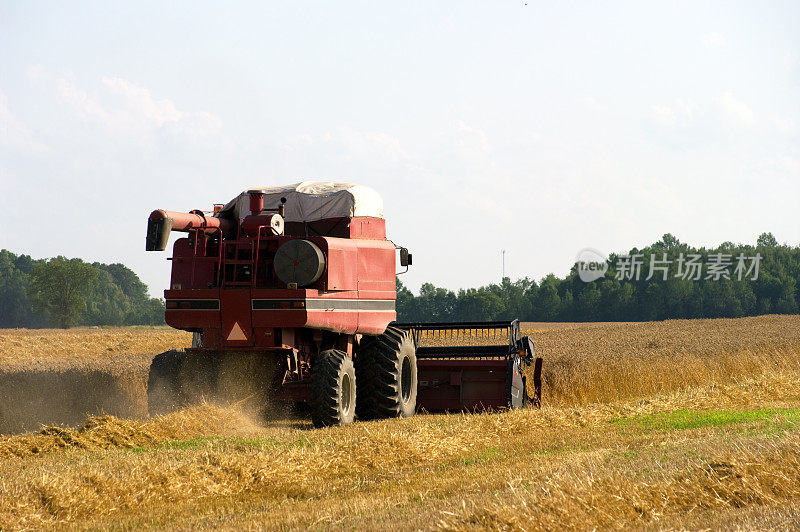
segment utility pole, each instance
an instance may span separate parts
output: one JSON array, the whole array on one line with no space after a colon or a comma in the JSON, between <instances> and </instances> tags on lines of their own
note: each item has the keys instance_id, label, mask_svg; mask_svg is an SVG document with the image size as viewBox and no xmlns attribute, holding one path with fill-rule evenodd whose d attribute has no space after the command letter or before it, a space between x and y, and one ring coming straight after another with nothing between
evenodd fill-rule
<instances>
[{"instance_id":1,"label":"utility pole","mask_svg":"<svg viewBox=\"0 0 800 532\"><path fill-rule=\"evenodd\" d=\"M505 256L506 250L504 249L501 250L502 262L502 274L501 283L505 276Z\"/></svg>"}]
</instances>

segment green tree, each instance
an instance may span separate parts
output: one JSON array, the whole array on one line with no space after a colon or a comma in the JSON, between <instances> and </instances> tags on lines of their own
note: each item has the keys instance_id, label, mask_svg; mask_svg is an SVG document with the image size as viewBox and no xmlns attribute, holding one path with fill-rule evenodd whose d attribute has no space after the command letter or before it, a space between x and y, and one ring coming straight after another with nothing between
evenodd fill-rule
<instances>
[{"instance_id":1,"label":"green tree","mask_svg":"<svg viewBox=\"0 0 800 532\"><path fill-rule=\"evenodd\" d=\"M564 322L575 321L583 321L580 316L576 316L573 292L571 289L565 289L562 297L561 295L561 310L559 320Z\"/></svg>"},{"instance_id":2,"label":"green tree","mask_svg":"<svg viewBox=\"0 0 800 532\"><path fill-rule=\"evenodd\" d=\"M677 248L680 244L680 242L675 236L670 233L667 233L662 236L662 240L654 244L652 248L658 249L664 251L670 251Z\"/></svg>"},{"instance_id":3,"label":"green tree","mask_svg":"<svg viewBox=\"0 0 800 532\"><path fill-rule=\"evenodd\" d=\"M409 321L518 319L540 321L637 321L684 318L736 317L770 313L796 314L800 306L800 246L779 245L772 233L762 233L755 244L736 244L727 240L714 248L692 247L668 232L658 241L641 249L634 248L624 255L610 254L608 270L603 278L590 283L582 282L574 265L564 279L549 274L538 284L526 278L515 281L503 279L501 283L477 288L461 289L457 293L426 283L417 297L398 282L398 318ZM640 275L622 275L620 259L635 254L642 254ZM709 275L708 266L711 255L723 254L728 265L727 273L718 277ZM700 271L688 267L690 259L701 266Z\"/></svg>"},{"instance_id":4,"label":"green tree","mask_svg":"<svg viewBox=\"0 0 800 532\"><path fill-rule=\"evenodd\" d=\"M533 304L533 309L534 319L538 321L556 321L561 311L562 302L557 288L558 280L554 275L551 274L543 279L534 297Z\"/></svg>"},{"instance_id":5,"label":"green tree","mask_svg":"<svg viewBox=\"0 0 800 532\"><path fill-rule=\"evenodd\" d=\"M451 291L444 288L435 287L432 283L425 283L421 286L417 311L422 314L424 321L450 321L455 319L456 295Z\"/></svg>"},{"instance_id":6,"label":"green tree","mask_svg":"<svg viewBox=\"0 0 800 532\"><path fill-rule=\"evenodd\" d=\"M502 308L492 319L527 319L531 314L531 307L530 294L533 288L535 288L535 283L528 278L519 279L512 283L508 277L504 277L500 285L492 284L487 287L488 291L497 296Z\"/></svg>"},{"instance_id":7,"label":"green tree","mask_svg":"<svg viewBox=\"0 0 800 532\"><path fill-rule=\"evenodd\" d=\"M457 310L454 319L460 321L471 321L494 320L498 319L505 313L506 309L502 298L495 293L483 287L479 289L473 288L459 291L457 299Z\"/></svg>"},{"instance_id":8,"label":"green tree","mask_svg":"<svg viewBox=\"0 0 800 532\"><path fill-rule=\"evenodd\" d=\"M765 232L760 235L757 240L757 247L776 247L778 244L776 239L771 232Z\"/></svg>"},{"instance_id":9,"label":"green tree","mask_svg":"<svg viewBox=\"0 0 800 532\"><path fill-rule=\"evenodd\" d=\"M131 301L137 303L149 300L147 287L138 277L133 271L123 264L117 263L107 265L103 264L94 263L93 266L106 271L110 274L114 282Z\"/></svg>"},{"instance_id":10,"label":"green tree","mask_svg":"<svg viewBox=\"0 0 800 532\"><path fill-rule=\"evenodd\" d=\"M413 294L402 282L399 277L396 276L396 305L397 321L411 321L415 319L414 314L414 308L415 298Z\"/></svg>"},{"instance_id":11,"label":"green tree","mask_svg":"<svg viewBox=\"0 0 800 532\"><path fill-rule=\"evenodd\" d=\"M587 285L577 296L575 304L575 311L587 321L597 321L599 317L600 313L601 292L597 283L592 282Z\"/></svg>"},{"instance_id":12,"label":"green tree","mask_svg":"<svg viewBox=\"0 0 800 532\"><path fill-rule=\"evenodd\" d=\"M694 287L691 281L683 279L677 278L673 276L663 283L663 292L665 307L665 316L671 318L685 318L689 316L688 305Z\"/></svg>"},{"instance_id":13,"label":"green tree","mask_svg":"<svg viewBox=\"0 0 800 532\"><path fill-rule=\"evenodd\" d=\"M80 323L87 325L108 325L119 326L125 324L131 309L131 303L129 299L108 271L98 268L98 274L93 287L88 293L85 307Z\"/></svg>"},{"instance_id":14,"label":"green tree","mask_svg":"<svg viewBox=\"0 0 800 532\"><path fill-rule=\"evenodd\" d=\"M165 325L165 303L163 299L155 298L150 298L142 305L138 306L135 310L136 314L132 317L134 321L126 322L127 324L146 325Z\"/></svg>"},{"instance_id":15,"label":"green tree","mask_svg":"<svg viewBox=\"0 0 800 532\"><path fill-rule=\"evenodd\" d=\"M46 262L40 263L33 267L28 293L34 308L47 314L52 324L60 328L68 328L76 324L86 305L86 299L97 278L98 270L91 265L85 263L79 259L69 260L63 257L57 257Z\"/></svg>"},{"instance_id":16,"label":"green tree","mask_svg":"<svg viewBox=\"0 0 800 532\"><path fill-rule=\"evenodd\" d=\"M45 326L46 322L45 318L42 314L34 312L28 295L29 277L27 273L17 265L26 267L31 258L26 256L18 257L3 248L0 252L0 328L25 327L33 328Z\"/></svg>"},{"instance_id":17,"label":"green tree","mask_svg":"<svg viewBox=\"0 0 800 532\"><path fill-rule=\"evenodd\" d=\"M798 306L795 297L795 291L796 285L795 280L791 277L786 277L784 280L779 298L776 305L777 312L787 314L794 314L798 313Z\"/></svg>"}]
</instances>

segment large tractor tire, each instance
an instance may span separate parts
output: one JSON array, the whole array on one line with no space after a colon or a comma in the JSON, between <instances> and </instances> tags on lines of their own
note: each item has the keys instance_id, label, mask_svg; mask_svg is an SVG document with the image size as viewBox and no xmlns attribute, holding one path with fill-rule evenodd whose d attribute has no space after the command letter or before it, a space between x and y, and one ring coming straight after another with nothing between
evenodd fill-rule
<instances>
[{"instance_id":1,"label":"large tractor tire","mask_svg":"<svg viewBox=\"0 0 800 532\"><path fill-rule=\"evenodd\" d=\"M185 352L181 350L170 350L156 356L153 360L150 367L147 386L148 411L151 416L166 414L180 407L183 401L180 392L179 374L182 363L185 357Z\"/></svg>"},{"instance_id":2,"label":"large tractor tire","mask_svg":"<svg viewBox=\"0 0 800 532\"><path fill-rule=\"evenodd\" d=\"M352 358L343 351L335 349L321 351L315 362L312 375L311 400L312 421L315 427L319 427L348 424L353 422L355 416L356 398L356 376Z\"/></svg>"},{"instance_id":3,"label":"large tractor tire","mask_svg":"<svg viewBox=\"0 0 800 532\"><path fill-rule=\"evenodd\" d=\"M363 420L397 417L410 417L415 413L417 392L417 368L415 347L409 332L389 326L383 334L376 336L364 336L357 351L356 370L358 389L357 415Z\"/></svg>"}]
</instances>

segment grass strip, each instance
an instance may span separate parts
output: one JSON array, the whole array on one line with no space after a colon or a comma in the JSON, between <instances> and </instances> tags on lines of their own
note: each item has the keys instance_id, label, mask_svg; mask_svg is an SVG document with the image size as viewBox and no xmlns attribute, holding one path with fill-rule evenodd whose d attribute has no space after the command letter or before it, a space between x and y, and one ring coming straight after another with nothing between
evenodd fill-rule
<instances>
[{"instance_id":1,"label":"grass strip","mask_svg":"<svg viewBox=\"0 0 800 532\"><path fill-rule=\"evenodd\" d=\"M659 430L682 430L709 427L719 427L737 424L759 422L773 423L777 425L796 425L800 418L800 408L778 409L770 409L742 410L698 410L682 409L671 412L662 412L626 418L613 418L612 423L628 426L634 426L648 431Z\"/></svg>"}]
</instances>

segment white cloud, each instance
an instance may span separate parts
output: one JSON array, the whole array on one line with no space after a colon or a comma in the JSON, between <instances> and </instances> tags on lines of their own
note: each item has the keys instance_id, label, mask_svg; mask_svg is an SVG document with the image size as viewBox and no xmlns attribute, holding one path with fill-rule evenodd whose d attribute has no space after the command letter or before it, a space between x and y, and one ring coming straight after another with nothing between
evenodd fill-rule
<instances>
[{"instance_id":1,"label":"white cloud","mask_svg":"<svg viewBox=\"0 0 800 532\"><path fill-rule=\"evenodd\" d=\"M34 64L29 66L26 70L26 76L29 82L38 85L43 83L51 77L49 71L41 65L37 64Z\"/></svg>"},{"instance_id":2,"label":"white cloud","mask_svg":"<svg viewBox=\"0 0 800 532\"><path fill-rule=\"evenodd\" d=\"M280 150L286 155L290 157L297 155L308 157L309 153L313 153L315 158L320 158L329 162L334 161L348 161L359 164L380 165L381 161L397 162L406 159L407 155L399 140L386 132L357 130L349 126L342 126L330 131L316 135L307 133L297 136L278 145Z\"/></svg>"},{"instance_id":3,"label":"white cloud","mask_svg":"<svg viewBox=\"0 0 800 532\"><path fill-rule=\"evenodd\" d=\"M216 115L203 111L181 111L172 100L155 98L146 87L124 78L105 76L100 79L100 85L89 91L78 84L72 76L64 75L56 76L39 66L33 66L28 69L28 78L35 85L53 90L56 97L72 117L93 128L97 128L94 133L102 136L104 141L111 137L118 145L132 144L141 148L144 144L154 150L162 142L169 142L169 148L173 149L180 145L220 149L230 148L230 143L222 134L222 122Z\"/></svg>"},{"instance_id":4,"label":"white cloud","mask_svg":"<svg viewBox=\"0 0 800 532\"><path fill-rule=\"evenodd\" d=\"M795 121L791 118L786 116L773 116L771 120L775 127L782 133L787 134L793 134L796 130L796 125Z\"/></svg>"},{"instance_id":5,"label":"white cloud","mask_svg":"<svg viewBox=\"0 0 800 532\"><path fill-rule=\"evenodd\" d=\"M780 155L766 158L759 162L755 169L755 174L759 179L770 178L775 178L787 184L791 183L796 187L800 180L800 158L788 155Z\"/></svg>"},{"instance_id":6,"label":"white cloud","mask_svg":"<svg viewBox=\"0 0 800 532\"><path fill-rule=\"evenodd\" d=\"M754 137L766 134L758 115L748 104L734 96L731 92L727 91L700 103L684 99L677 99L669 104L653 104L644 121L644 130L657 140L673 147L679 147L687 149L697 149L705 145L720 143L752 142ZM782 120L772 120L775 127L784 133L790 132L793 127L793 121L789 118Z\"/></svg>"},{"instance_id":7,"label":"white cloud","mask_svg":"<svg viewBox=\"0 0 800 532\"><path fill-rule=\"evenodd\" d=\"M85 91L79 88L74 81L62 77L55 80L55 85L56 91L62 102L66 104L81 118L85 120L94 121L107 125L111 125L113 118L106 110Z\"/></svg>"},{"instance_id":8,"label":"white cloud","mask_svg":"<svg viewBox=\"0 0 800 532\"><path fill-rule=\"evenodd\" d=\"M720 33L715 31L704 35L702 38L702 42L705 46L712 47L721 47L727 45L727 40L725 36Z\"/></svg>"},{"instance_id":9,"label":"white cloud","mask_svg":"<svg viewBox=\"0 0 800 532\"><path fill-rule=\"evenodd\" d=\"M651 107L651 119L657 124L665 126L675 126L678 122L678 118L674 110L668 105L657 104Z\"/></svg>"},{"instance_id":10,"label":"white cloud","mask_svg":"<svg viewBox=\"0 0 800 532\"><path fill-rule=\"evenodd\" d=\"M471 126L462 121L457 121L457 128L459 133L458 146L462 149L470 151L477 149L484 152L490 150L489 140L487 134L483 131L477 128Z\"/></svg>"},{"instance_id":11,"label":"white cloud","mask_svg":"<svg viewBox=\"0 0 800 532\"><path fill-rule=\"evenodd\" d=\"M10 109L8 103L8 98L4 92L0 89L0 146L17 150L25 154L39 156L49 152L49 148L42 142L36 136Z\"/></svg>"},{"instance_id":12,"label":"white cloud","mask_svg":"<svg viewBox=\"0 0 800 532\"><path fill-rule=\"evenodd\" d=\"M692 123L699 108L696 103L688 100L678 99L671 105L663 104L657 104L652 106L650 112L650 120L657 125L670 127L679 126L686 126Z\"/></svg>"},{"instance_id":13,"label":"white cloud","mask_svg":"<svg viewBox=\"0 0 800 532\"><path fill-rule=\"evenodd\" d=\"M732 124L749 128L756 124L756 113L744 102L734 97L731 92L725 92L714 100L724 117Z\"/></svg>"},{"instance_id":14,"label":"white cloud","mask_svg":"<svg viewBox=\"0 0 800 532\"><path fill-rule=\"evenodd\" d=\"M591 110L595 111L604 112L609 110L609 106L600 102L593 96L589 94L587 94L578 98L578 103L583 106Z\"/></svg>"},{"instance_id":15,"label":"white cloud","mask_svg":"<svg viewBox=\"0 0 800 532\"><path fill-rule=\"evenodd\" d=\"M117 96L122 110L128 111L126 118L135 118L142 123L151 126L159 127L169 122L176 122L192 114L178 111L174 103L168 99L157 100L153 98L148 89L122 78L102 77L102 86L112 95Z\"/></svg>"}]
</instances>

